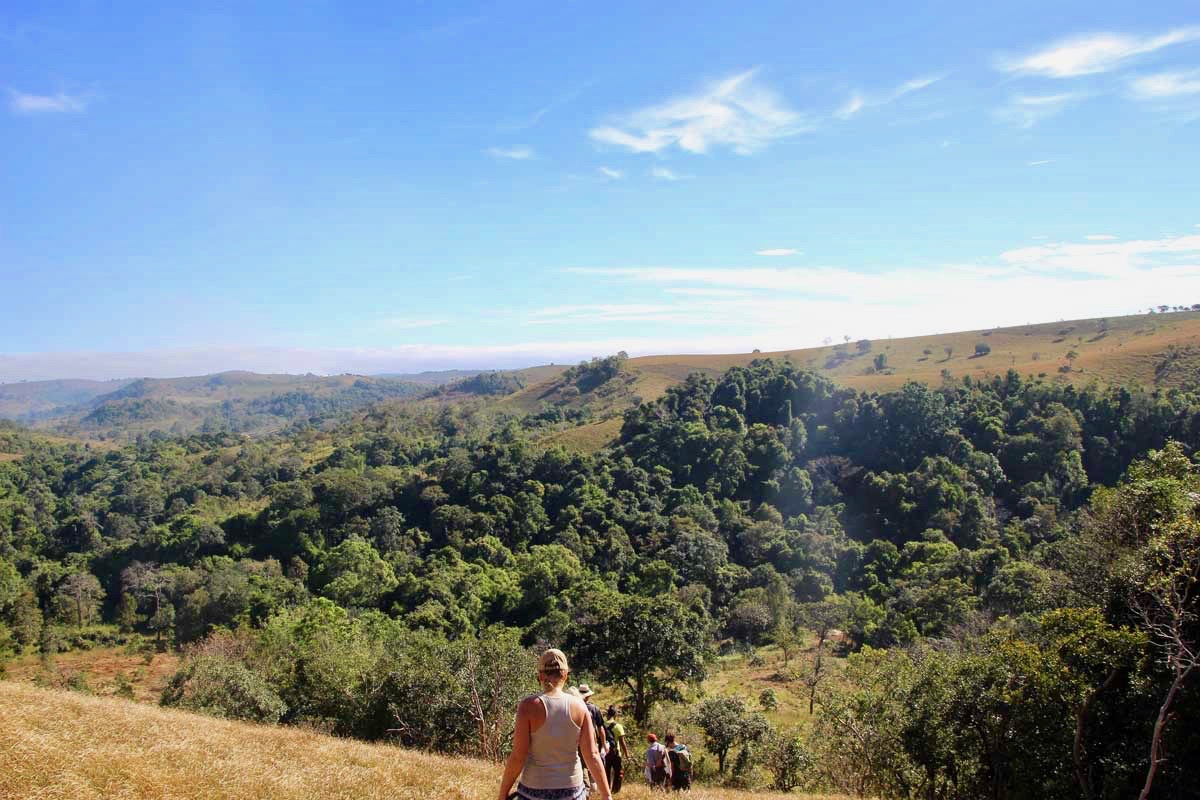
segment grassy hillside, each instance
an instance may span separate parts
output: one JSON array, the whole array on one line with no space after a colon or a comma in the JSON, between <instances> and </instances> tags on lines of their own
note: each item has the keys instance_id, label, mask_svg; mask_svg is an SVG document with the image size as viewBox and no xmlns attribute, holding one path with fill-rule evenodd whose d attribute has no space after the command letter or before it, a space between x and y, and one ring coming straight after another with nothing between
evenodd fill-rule
<instances>
[{"instance_id":1,"label":"grassy hillside","mask_svg":"<svg viewBox=\"0 0 1200 800\"><path fill-rule=\"evenodd\" d=\"M813 370L841 384L864 391L891 391L911 380L938 384L946 372L955 380L967 375L982 379L1014 369L1019 373L1084 385L1093 381L1170 387L1200 380L1200 311L1067 321L882 340L841 342L818 348L735 354L664 355L633 358L625 362L623 376L589 396L572 395L561 375L532 385L506 400L514 406L530 410L543 403L589 407L596 418L584 425L556 432L550 439L567 446L592 451L612 440L620 430L620 412L640 400L651 400L695 371L716 377L731 367L747 365L756 358L774 358ZM977 344L991 349L986 355L976 355ZM881 370L874 361L881 354L886 359Z\"/></svg>"},{"instance_id":2,"label":"grassy hillside","mask_svg":"<svg viewBox=\"0 0 1200 800\"><path fill-rule=\"evenodd\" d=\"M390 798L396 800L493 800L501 768L486 762L448 758L334 738L294 728L267 727L224 721L122 700L42 689L19 683L0 681L0 719L4 719L5 735L0 738L0 798L171 798L182 800L197 798ZM748 793L699 787L690 794L698 800L748 800L752 796L766 800L800 796ZM636 800L652 797L644 788L632 785L619 796Z\"/></svg>"}]
</instances>

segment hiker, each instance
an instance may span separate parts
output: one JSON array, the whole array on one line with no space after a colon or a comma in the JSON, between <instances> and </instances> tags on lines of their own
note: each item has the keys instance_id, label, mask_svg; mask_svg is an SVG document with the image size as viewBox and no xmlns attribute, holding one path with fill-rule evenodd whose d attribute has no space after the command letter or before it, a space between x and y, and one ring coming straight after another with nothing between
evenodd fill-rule
<instances>
[{"instance_id":1,"label":"hiker","mask_svg":"<svg viewBox=\"0 0 1200 800\"><path fill-rule=\"evenodd\" d=\"M647 738L649 745L645 755L645 774L652 790L656 788L666 790L668 780L670 776L670 763L665 746L658 742L657 736L653 733L648 733Z\"/></svg>"},{"instance_id":2,"label":"hiker","mask_svg":"<svg viewBox=\"0 0 1200 800\"><path fill-rule=\"evenodd\" d=\"M620 789L623 782L623 760L630 757L624 726L616 719L617 711L616 706L610 705L606 712L607 721L605 727L609 748L606 760L607 776L612 790L615 795Z\"/></svg>"},{"instance_id":3,"label":"hiker","mask_svg":"<svg viewBox=\"0 0 1200 800\"><path fill-rule=\"evenodd\" d=\"M577 688L579 695L584 702L592 718L593 728L596 734L598 749L602 760L607 759L608 745L603 715L599 707L589 700L596 694L587 683L580 683Z\"/></svg>"},{"instance_id":4,"label":"hiker","mask_svg":"<svg viewBox=\"0 0 1200 800\"><path fill-rule=\"evenodd\" d=\"M692 757L690 751L686 745L677 741L674 733L669 732L665 738L665 743L668 757L670 762L671 780L671 790L680 791L690 789L692 772Z\"/></svg>"},{"instance_id":5,"label":"hiker","mask_svg":"<svg viewBox=\"0 0 1200 800\"><path fill-rule=\"evenodd\" d=\"M541 694L525 698L518 705L511 751L502 777L498 800L509 800L512 787L516 784L515 798L522 800L587 800L588 794L578 753L580 753L595 784L599 800L612 800L612 795L598 751L590 713L582 701L563 692L570 671L566 657L559 649L549 649L539 658L537 676L543 690Z\"/></svg>"}]
</instances>

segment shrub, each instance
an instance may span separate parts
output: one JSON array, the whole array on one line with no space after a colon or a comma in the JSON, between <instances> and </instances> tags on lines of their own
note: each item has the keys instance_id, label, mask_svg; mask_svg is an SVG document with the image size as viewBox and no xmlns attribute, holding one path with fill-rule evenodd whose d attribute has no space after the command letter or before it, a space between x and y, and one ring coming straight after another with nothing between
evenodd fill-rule
<instances>
[{"instance_id":1,"label":"shrub","mask_svg":"<svg viewBox=\"0 0 1200 800\"><path fill-rule=\"evenodd\" d=\"M982 342L975 344L975 356L985 356L991 353L991 347L987 343Z\"/></svg>"},{"instance_id":2,"label":"shrub","mask_svg":"<svg viewBox=\"0 0 1200 800\"><path fill-rule=\"evenodd\" d=\"M775 711L778 707L778 699L774 690L768 687L761 692L759 698L759 705L766 711Z\"/></svg>"},{"instance_id":3,"label":"shrub","mask_svg":"<svg viewBox=\"0 0 1200 800\"><path fill-rule=\"evenodd\" d=\"M182 708L219 717L273 723L278 722L287 709L280 697L263 678L239 662L214 655L201 655L188 660L175 674L164 689L161 700L162 705Z\"/></svg>"},{"instance_id":4,"label":"shrub","mask_svg":"<svg viewBox=\"0 0 1200 800\"><path fill-rule=\"evenodd\" d=\"M813 763L813 757L802 738L794 732L783 732L770 737L763 753L763 763L773 775L773 788L787 793L801 785L803 773L810 769Z\"/></svg>"}]
</instances>

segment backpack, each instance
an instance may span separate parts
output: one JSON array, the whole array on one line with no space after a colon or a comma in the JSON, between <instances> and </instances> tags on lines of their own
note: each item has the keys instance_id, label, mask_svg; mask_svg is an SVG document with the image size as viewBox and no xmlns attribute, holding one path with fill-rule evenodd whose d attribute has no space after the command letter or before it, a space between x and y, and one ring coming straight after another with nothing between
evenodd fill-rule
<instances>
[{"instance_id":1,"label":"backpack","mask_svg":"<svg viewBox=\"0 0 1200 800\"><path fill-rule=\"evenodd\" d=\"M679 744L669 751L674 772L690 773L692 769L692 759L689 750L686 745Z\"/></svg>"},{"instance_id":2,"label":"backpack","mask_svg":"<svg viewBox=\"0 0 1200 800\"><path fill-rule=\"evenodd\" d=\"M613 720L613 722L605 723L603 727L608 744L610 750L616 747L617 743L615 735L612 730L612 726L617 721Z\"/></svg>"}]
</instances>

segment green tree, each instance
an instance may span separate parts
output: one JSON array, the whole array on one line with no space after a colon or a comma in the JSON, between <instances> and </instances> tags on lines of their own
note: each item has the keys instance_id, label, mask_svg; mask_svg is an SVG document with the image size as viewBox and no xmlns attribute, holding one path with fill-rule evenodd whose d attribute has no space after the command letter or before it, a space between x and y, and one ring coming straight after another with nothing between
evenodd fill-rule
<instances>
[{"instance_id":1,"label":"green tree","mask_svg":"<svg viewBox=\"0 0 1200 800\"><path fill-rule=\"evenodd\" d=\"M675 600L601 593L590 596L580 612L571 631L568 646L582 668L602 681L625 686L632 702L634 719L640 725L645 723L654 704L658 701L680 697L681 685L701 681L706 673L708 630L704 620Z\"/></svg>"},{"instance_id":2,"label":"green tree","mask_svg":"<svg viewBox=\"0 0 1200 800\"><path fill-rule=\"evenodd\" d=\"M742 697L711 697L701 702L691 716L691 721L703 731L707 749L717 756L719 773L724 774L727 756L732 748L747 746L761 741L770 733L770 725L760 712L750 710Z\"/></svg>"}]
</instances>

